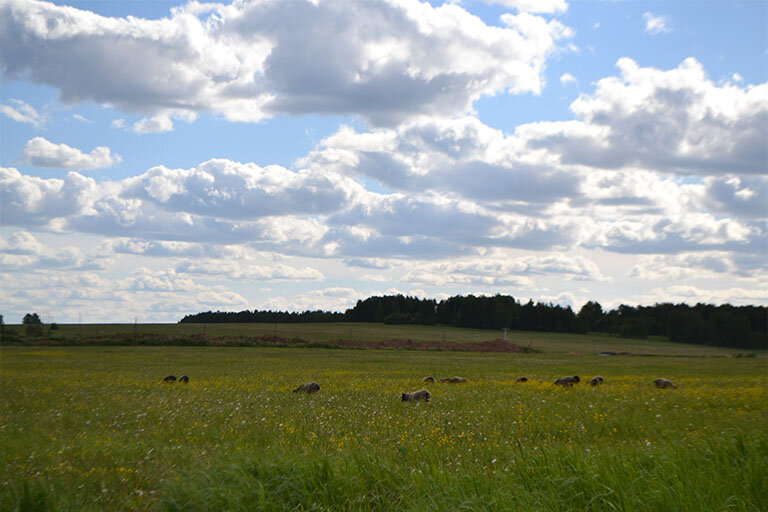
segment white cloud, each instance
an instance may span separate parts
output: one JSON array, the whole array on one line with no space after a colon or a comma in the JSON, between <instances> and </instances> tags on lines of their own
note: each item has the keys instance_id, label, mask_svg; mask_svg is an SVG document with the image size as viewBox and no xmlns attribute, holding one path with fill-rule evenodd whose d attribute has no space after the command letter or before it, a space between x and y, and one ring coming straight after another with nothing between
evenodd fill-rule
<instances>
[{"instance_id":1,"label":"white cloud","mask_svg":"<svg viewBox=\"0 0 768 512\"><path fill-rule=\"evenodd\" d=\"M314 268L308 267L298 268L280 263L267 265L260 265L220 259L206 259L202 261L185 260L176 265L175 271L180 274L189 274L226 280L251 281L320 281L324 279L323 274Z\"/></svg>"},{"instance_id":2,"label":"white cloud","mask_svg":"<svg viewBox=\"0 0 768 512\"><path fill-rule=\"evenodd\" d=\"M404 281L432 286L463 285L514 286L529 289L534 288L534 283L530 276L537 275L557 276L572 280L604 281L608 280L600 271L596 264L582 257L554 253L541 256L523 256L514 258L494 259L487 257L417 265L401 279Z\"/></svg>"},{"instance_id":3,"label":"white cloud","mask_svg":"<svg viewBox=\"0 0 768 512\"><path fill-rule=\"evenodd\" d=\"M117 279L106 278L93 272L72 273L69 269L50 268L42 272L26 272L23 286L19 282L18 275L11 273L0 274L0 286L7 294L4 298L4 315L6 319L18 317L18 321L31 308L58 322L116 322L133 323L135 317L140 322L164 322L178 320L186 314L213 309L243 309L249 307L249 301L241 295L221 286L209 286L198 284L188 277L176 275L172 270L152 270L145 268L136 268L129 276Z\"/></svg>"},{"instance_id":4,"label":"white cloud","mask_svg":"<svg viewBox=\"0 0 768 512\"><path fill-rule=\"evenodd\" d=\"M335 134L322 141L318 149L299 162L311 169L330 169L342 174L367 176L380 182L387 188L412 194L428 190L455 197L459 196L488 203L545 203L577 193L580 175L562 171L551 165L543 165L540 159L520 155L522 145L516 139L485 125L475 118L463 118L450 120L429 118L402 125L395 130L378 130L374 132L359 133L348 127L343 127Z\"/></svg>"},{"instance_id":5,"label":"white cloud","mask_svg":"<svg viewBox=\"0 0 768 512\"><path fill-rule=\"evenodd\" d=\"M126 127L126 123L125 119L119 118L111 121L111 127L117 129L125 129Z\"/></svg>"},{"instance_id":6,"label":"white cloud","mask_svg":"<svg viewBox=\"0 0 768 512\"><path fill-rule=\"evenodd\" d=\"M712 211L727 215L745 218L765 218L768 213L766 206L768 202L768 176L740 176L726 175L727 176L709 178L705 181L706 191L706 206Z\"/></svg>"},{"instance_id":7,"label":"white cloud","mask_svg":"<svg viewBox=\"0 0 768 512\"><path fill-rule=\"evenodd\" d=\"M314 310L343 311L355 305L356 301L367 297L367 294L348 287L333 287L331 288L319 289L311 290L307 292L298 294L290 299L283 297L275 297L262 302L258 309L266 309L296 311Z\"/></svg>"},{"instance_id":8,"label":"white cloud","mask_svg":"<svg viewBox=\"0 0 768 512\"><path fill-rule=\"evenodd\" d=\"M607 168L640 167L660 172L707 175L736 174L765 174L768 169L768 146L764 143L768 136L768 83L741 87L730 83L718 85L709 80L701 64L693 58L686 59L678 67L668 71L639 67L632 59L622 58L617 62L622 76L600 79L595 94L580 96L570 107L580 121L531 123L517 128L516 135L527 142L530 149L544 150L559 155L560 164L576 164Z\"/></svg>"},{"instance_id":9,"label":"white cloud","mask_svg":"<svg viewBox=\"0 0 768 512\"><path fill-rule=\"evenodd\" d=\"M390 279L380 274L366 274L361 276L360 276L359 280L361 281L384 282L388 282L389 280Z\"/></svg>"},{"instance_id":10,"label":"white cloud","mask_svg":"<svg viewBox=\"0 0 768 512\"><path fill-rule=\"evenodd\" d=\"M500 260L495 250L566 251L577 248L600 249L620 254L663 255L718 252L729 255L730 272L745 276L760 266L754 260L768 237L765 225L768 180L765 175L764 117L768 116L768 101L759 93L767 87L711 83L698 63L690 59L671 71L638 67L632 60L620 60L621 76L599 80L594 93L581 96L572 106L576 121L522 124L512 135L490 127L475 118L415 118L395 128L362 129L343 126L295 164L299 170L214 159L187 169L152 168L137 176L99 183L72 172L64 179L45 179L26 176L14 169L0 169L1 205L4 225L128 238L104 246L113 253L175 258L169 266L198 275L238 275L245 279L321 279L326 270L302 275L302 264L278 273L268 260L223 246L244 245L248 251L338 260L347 265L380 269L402 269L409 279L472 286L531 285L533 276L561 276L567 279L603 280L605 272L573 259L544 265L544 255L522 270ZM459 268L414 266L413 261L468 261L480 257L498 266L469 265ZM618 272L624 274L635 264L635 277L650 275L650 264L638 260ZM374 179L390 191L374 193L364 187ZM205 260L185 268L179 258Z\"/></svg>"},{"instance_id":11,"label":"white cloud","mask_svg":"<svg viewBox=\"0 0 768 512\"><path fill-rule=\"evenodd\" d=\"M33 235L26 231L17 231L7 238L0 237L0 252L5 254L28 255L36 255L41 253L46 249Z\"/></svg>"},{"instance_id":12,"label":"white cloud","mask_svg":"<svg viewBox=\"0 0 768 512\"><path fill-rule=\"evenodd\" d=\"M635 277L646 280L658 280L669 281L696 278L713 278L718 274L735 273L737 269L728 253L692 253L672 255L659 255L641 256L638 263L631 268L628 274L629 277Z\"/></svg>"},{"instance_id":13,"label":"white cloud","mask_svg":"<svg viewBox=\"0 0 768 512\"><path fill-rule=\"evenodd\" d=\"M79 169L94 169L110 167L121 162L123 158L117 154L113 154L108 147L102 146L97 147L89 153L85 153L79 149L71 147L65 144L55 144L42 137L35 137L27 142L23 148L21 158L28 163L37 167L45 167Z\"/></svg>"},{"instance_id":14,"label":"white cloud","mask_svg":"<svg viewBox=\"0 0 768 512\"><path fill-rule=\"evenodd\" d=\"M274 215L289 214L295 215L329 213L338 209L341 204L349 201L363 189L352 180L321 171L304 171L294 172L276 165L264 167L215 158L191 169L168 169L161 166L152 168L142 175L124 181L120 197L124 199L137 199L150 204L154 204L166 210L184 212L229 219L252 219Z\"/></svg>"},{"instance_id":15,"label":"white cloud","mask_svg":"<svg viewBox=\"0 0 768 512\"><path fill-rule=\"evenodd\" d=\"M544 295L539 297L539 301L567 307L575 308L578 302L574 295L569 292L563 292L559 294L554 296Z\"/></svg>"},{"instance_id":16,"label":"white cloud","mask_svg":"<svg viewBox=\"0 0 768 512\"><path fill-rule=\"evenodd\" d=\"M169 116L165 115L160 115L148 118L144 118L133 124L133 131L140 134L155 133L167 132L173 130L173 122Z\"/></svg>"},{"instance_id":17,"label":"white cloud","mask_svg":"<svg viewBox=\"0 0 768 512\"><path fill-rule=\"evenodd\" d=\"M9 100L14 106L6 105L0 105L0 113L8 117L17 122L30 124L38 128L43 126L45 122L45 116L37 112L33 107L18 99L11 99Z\"/></svg>"},{"instance_id":18,"label":"white cloud","mask_svg":"<svg viewBox=\"0 0 768 512\"><path fill-rule=\"evenodd\" d=\"M569 6L565 0L481 0L482 2L492 4L497 4L516 9L522 12L547 13L549 14L565 12Z\"/></svg>"},{"instance_id":19,"label":"white cloud","mask_svg":"<svg viewBox=\"0 0 768 512\"><path fill-rule=\"evenodd\" d=\"M43 179L22 174L17 169L0 167L0 210L4 226L47 226L56 219L66 218L82 214L102 192L92 178L87 178L76 172L69 172L65 179Z\"/></svg>"},{"instance_id":20,"label":"white cloud","mask_svg":"<svg viewBox=\"0 0 768 512\"><path fill-rule=\"evenodd\" d=\"M728 303L735 305L768 304L768 287L764 286L753 288L732 287L728 288L702 288L690 285L673 285L654 289L647 294L641 296L638 302L645 304L651 304L665 302L694 304L701 303L723 304Z\"/></svg>"},{"instance_id":21,"label":"white cloud","mask_svg":"<svg viewBox=\"0 0 768 512\"><path fill-rule=\"evenodd\" d=\"M102 270L111 261L101 255L95 254L83 255L81 250L75 247L69 246L53 249L41 243L30 233L26 231L18 231L5 238L0 235L0 262L6 271L30 273L40 270L55 269L82 271Z\"/></svg>"},{"instance_id":22,"label":"white cloud","mask_svg":"<svg viewBox=\"0 0 768 512\"><path fill-rule=\"evenodd\" d=\"M73 114L73 119L88 124L93 124L93 121L90 120L83 116L79 114Z\"/></svg>"},{"instance_id":23,"label":"white cloud","mask_svg":"<svg viewBox=\"0 0 768 512\"><path fill-rule=\"evenodd\" d=\"M57 88L64 104L99 103L150 116L133 127L141 132L171 129L170 116L185 112L214 112L232 121L255 122L275 115L316 113L358 114L377 124L392 124L419 114L455 115L468 112L475 99L505 91L516 93L541 91L546 58L556 49L556 42L572 33L561 24L526 13L504 15L505 27L489 26L457 5L432 6L427 3L384 0L377 2L321 2L316 5L303 1L236 3L229 5L192 3L172 9L170 17L151 21L134 17L108 18L83 10L38 1L10 0L3 4L0 27L1 63L8 78L20 77ZM546 3L517 2L519 6L550 12L566 8L563 1Z\"/></svg>"},{"instance_id":24,"label":"white cloud","mask_svg":"<svg viewBox=\"0 0 768 512\"><path fill-rule=\"evenodd\" d=\"M671 23L668 17L654 14L650 12L644 12L643 17L646 23L645 31L651 34L656 34L667 33L671 31Z\"/></svg>"},{"instance_id":25,"label":"white cloud","mask_svg":"<svg viewBox=\"0 0 768 512\"><path fill-rule=\"evenodd\" d=\"M565 74L561 75L560 80L561 84L565 86L569 84L574 84L578 85L578 81L572 74L568 73L563 73Z\"/></svg>"}]
</instances>

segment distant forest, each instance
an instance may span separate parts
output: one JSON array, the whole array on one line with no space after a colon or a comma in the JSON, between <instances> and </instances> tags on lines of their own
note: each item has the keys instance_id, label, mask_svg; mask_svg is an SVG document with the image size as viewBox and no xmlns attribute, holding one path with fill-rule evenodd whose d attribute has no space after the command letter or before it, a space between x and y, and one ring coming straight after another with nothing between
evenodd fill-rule
<instances>
[{"instance_id":1,"label":"distant forest","mask_svg":"<svg viewBox=\"0 0 768 512\"><path fill-rule=\"evenodd\" d=\"M343 313L320 311L288 312L272 311L206 312L185 316L179 323L291 323L314 322L382 322L388 324L435 324L484 329L503 329L573 333L599 332L629 338L666 337L671 341L687 343L750 349L768 348L768 306L694 305L663 303L650 306L622 306L605 312L599 303L591 301L586 303L577 314L570 307L531 301L523 303L508 295L482 296L455 296L441 301L398 295L372 297L358 301L356 305Z\"/></svg>"}]
</instances>

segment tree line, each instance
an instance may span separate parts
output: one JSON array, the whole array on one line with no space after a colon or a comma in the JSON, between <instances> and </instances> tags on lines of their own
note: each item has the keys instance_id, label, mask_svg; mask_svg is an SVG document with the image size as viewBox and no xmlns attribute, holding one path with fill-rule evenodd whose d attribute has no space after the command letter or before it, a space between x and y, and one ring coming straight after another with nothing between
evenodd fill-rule
<instances>
[{"instance_id":1,"label":"tree line","mask_svg":"<svg viewBox=\"0 0 768 512\"><path fill-rule=\"evenodd\" d=\"M692 306L685 304L660 303L652 306L622 306L605 312L597 301L587 302L576 314L570 307L549 303L528 301L524 303L509 295L481 296L455 296L439 301L401 295L372 296L358 302L344 313L325 311L284 312L278 311L205 312L183 317L180 323L251 323L354 322L374 322L390 324L413 324L432 325L436 324L483 329L504 329L550 332L578 333L597 332L628 338L666 337L672 341L678 342L751 349L768 348L768 308L764 306L743 306L699 304Z\"/></svg>"},{"instance_id":2,"label":"tree line","mask_svg":"<svg viewBox=\"0 0 768 512\"><path fill-rule=\"evenodd\" d=\"M209 311L185 316L178 323L306 323L339 322L346 321L344 313L317 310L300 312L246 310L238 312Z\"/></svg>"}]
</instances>

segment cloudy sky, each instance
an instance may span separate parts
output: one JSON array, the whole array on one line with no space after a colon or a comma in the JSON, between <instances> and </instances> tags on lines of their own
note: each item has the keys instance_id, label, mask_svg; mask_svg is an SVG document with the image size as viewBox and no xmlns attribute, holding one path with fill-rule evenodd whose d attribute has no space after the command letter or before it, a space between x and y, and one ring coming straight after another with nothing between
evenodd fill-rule
<instances>
[{"instance_id":1,"label":"cloudy sky","mask_svg":"<svg viewBox=\"0 0 768 512\"><path fill-rule=\"evenodd\" d=\"M453 2L405 0L245 0L232 3L0 0L0 264L0 312L12 323L31 310L54 322L176 321L185 314L207 310L345 308L372 294L398 293L437 298L458 294L507 294L579 307L592 298L607 307L663 301L768 304L768 47L766 2L499 0Z\"/></svg>"}]
</instances>

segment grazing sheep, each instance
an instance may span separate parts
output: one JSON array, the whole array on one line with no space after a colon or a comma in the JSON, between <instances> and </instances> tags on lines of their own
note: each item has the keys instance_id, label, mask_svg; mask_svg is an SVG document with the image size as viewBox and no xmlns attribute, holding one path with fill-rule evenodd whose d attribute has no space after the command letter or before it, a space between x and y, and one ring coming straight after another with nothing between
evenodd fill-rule
<instances>
[{"instance_id":1,"label":"grazing sheep","mask_svg":"<svg viewBox=\"0 0 768 512\"><path fill-rule=\"evenodd\" d=\"M174 375L170 375L166 377L163 380L164 383L172 383L176 382L177 379L176 378Z\"/></svg>"},{"instance_id":2,"label":"grazing sheep","mask_svg":"<svg viewBox=\"0 0 768 512\"><path fill-rule=\"evenodd\" d=\"M423 382L428 383L434 383L435 381L434 377L430 376L426 376L428 377L423 378Z\"/></svg>"},{"instance_id":3,"label":"grazing sheep","mask_svg":"<svg viewBox=\"0 0 768 512\"><path fill-rule=\"evenodd\" d=\"M659 388L663 389L668 388L672 388L677 389L677 387L672 381L662 378L658 378L653 381L656 387Z\"/></svg>"},{"instance_id":4,"label":"grazing sheep","mask_svg":"<svg viewBox=\"0 0 768 512\"><path fill-rule=\"evenodd\" d=\"M320 388L319 384L315 382L311 382L309 383L303 384L294 389L292 393L302 392L310 394L317 393Z\"/></svg>"},{"instance_id":5,"label":"grazing sheep","mask_svg":"<svg viewBox=\"0 0 768 512\"><path fill-rule=\"evenodd\" d=\"M601 385L604 381L604 378L601 376L594 376L588 383L592 386L597 386Z\"/></svg>"},{"instance_id":6,"label":"grazing sheep","mask_svg":"<svg viewBox=\"0 0 768 512\"><path fill-rule=\"evenodd\" d=\"M526 377L521 377L516 380L517 384L518 383L528 382L528 378Z\"/></svg>"},{"instance_id":7,"label":"grazing sheep","mask_svg":"<svg viewBox=\"0 0 768 512\"><path fill-rule=\"evenodd\" d=\"M402 393L401 398L402 396L402 401L415 401L422 400L426 402L430 402L431 395L428 390L423 389L421 390L409 393Z\"/></svg>"},{"instance_id":8,"label":"grazing sheep","mask_svg":"<svg viewBox=\"0 0 768 512\"><path fill-rule=\"evenodd\" d=\"M580 378L578 376L575 376L571 377L565 377L557 379L554 383L556 385L571 387L576 383L580 382Z\"/></svg>"},{"instance_id":9,"label":"grazing sheep","mask_svg":"<svg viewBox=\"0 0 768 512\"><path fill-rule=\"evenodd\" d=\"M185 384L186 384L190 381L189 380L188 376L184 375L178 379L178 382Z\"/></svg>"},{"instance_id":10,"label":"grazing sheep","mask_svg":"<svg viewBox=\"0 0 768 512\"><path fill-rule=\"evenodd\" d=\"M445 382L449 383L463 383L467 382L467 379L462 377L458 377L454 376L456 377L444 378L440 379L441 384Z\"/></svg>"}]
</instances>

